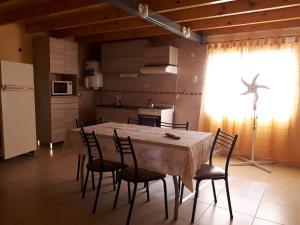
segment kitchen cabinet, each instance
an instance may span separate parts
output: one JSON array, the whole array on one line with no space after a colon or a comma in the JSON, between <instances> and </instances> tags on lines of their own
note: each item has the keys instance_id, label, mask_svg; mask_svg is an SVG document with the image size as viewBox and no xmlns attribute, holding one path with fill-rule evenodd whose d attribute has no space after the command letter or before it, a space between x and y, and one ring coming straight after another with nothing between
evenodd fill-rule
<instances>
[{"instance_id":1,"label":"kitchen cabinet","mask_svg":"<svg viewBox=\"0 0 300 225\"><path fill-rule=\"evenodd\" d=\"M138 73L140 69L144 64L144 49L151 44L150 42L142 39L142 40L127 41L111 43L106 43L102 45L102 71L104 75L119 75L123 73Z\"/></svg>"},{"instance_id":2,"label":"kitchen cabinet","mask_svg":"<svg viewBox=\"0 0 300 225\"><path fill-rule=\"evenodd\" d=\"M69 40L53 38L51 37L38 37L33 41L34 65L34 70L36 105L37 127L37 134L38 140L42 143L53 143L65 140L64 139L66 129L75 128L75 121L78 117L79 111L79 103L77 94L78 74L78 54L77 43ZM51 80L57 80L72 81L73 87L73 95L69 96L51 96Z\"/></svg>"},{"instance_id":3,"label":"kitchen cabinet","mask_svg":"<svg viewBox=\"0 0 300 225\"><path fill-rule=\"evenodd\" d=\"M172 46L161 46L157 47L149 47L145 49L144 54L145 65L178 65L178 49Z\"/></svg>"},{"instance_id":4,"label":"kitchen cabinet","mask_svg":"<svg viewBox=\"0 0 300 225\"><path fill-rule=\"evenodd\" d=\"M54 38L50 37L44 38L38 38L35 42L35 46L33 47L39 48L43 51L44 55L44 61L46 68L48 64L49 69L49 73L58 74L67 74L78 75L78 48L77 43L72 41L61 39Z\"/></svg>"},{"instance_id":5,"label":"kitchen cabinet","mask_svg":"<svg viewBox=\"0 0 300 225\"><path fill-rule=\"evenodd\" d=\"M141 67L143 67L144 63L144 61L143 57L123 57L121 58L103 58L102 61L102 70L104 75L108 75L113 74L119 75L123 73L138 73Z\"/></svg>"},{"instance_id":6,"label":"kitchen cabinet","mask_svg":"<svg viewBox=\"0 0 300 225\"><path fill-rule=\"evenodd\" d=\"M99 119L102 115L104 122L112 122L127 123L128 119L128 117L134 118L138 118L138 110L136 109L128 109L109 107L97 107L97 116Z\"/></svg>"},{"instance_id":7,"label":"kitchen cabinet","mask_svg":"<svg viewBox=\"0 0 300 225\"><path fill-rule=\"evenodd\" d=\"M65 54L64 40L57 39L53 38L49 38L49 53L50 73L56 73L63 74L65 71L65 58L64 54Z\"/></svg>"},{"instance_id":8,"label":"kitchen cabinet","mask_svg":"<svg viewBox=\"0 0 300 225\"><path fill-rule=\"evenodd\" d=\"M64 61L64 73L67 74L78 74L78 50L77 43L69 41L65 41Z\"/></svg>"},{"instance_id":9,"label":"kitchen cabinet","mask_svg":"<svg viewBox=\"0 0 300 225\"><path fill-rule=\"evenodd\" d=\"M78 97L51 97L51 142L56 142L63 141L65 136L65 133L67 129L71 129L76 127L76 119L78 119L79 106L79 102Z\"/></svg>"}]
</instances>

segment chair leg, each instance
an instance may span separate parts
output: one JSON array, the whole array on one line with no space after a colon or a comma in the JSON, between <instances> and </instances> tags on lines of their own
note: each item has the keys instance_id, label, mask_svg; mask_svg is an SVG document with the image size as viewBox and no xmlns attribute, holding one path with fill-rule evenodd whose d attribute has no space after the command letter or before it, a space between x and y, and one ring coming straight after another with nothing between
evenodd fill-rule
<instances>
[{"instance_id":1,"label":"chair leg","mask_svg":"<svg viewBox=\"0 0 300 225\"><path fill-rule=\"evenodd\" d=\"M94 171L92 171L92 190L95 190L95 184Z\"/></svg>"},{"instance_id":2,"label":"chair leg","mask_svg":"<svg viewBox=\"0 0 300 225\"><path fill-rule=\"evenodd\" d=\"M233 219L233 216L231 204L230 195L229 190L228 179L226 176L225 181L226 187L226 191L228 203L228 205L230 213L230 218Z\"/></svg>"},{"instance_id":3,"label":"chair leg","mask_svg":"<svg viewBox=\"0 0 300 225\"><path fill-rule=\"evenodd\" d=\"M113 185L113 191L117 190L116 189L115 185L116 183L115 175L115 171L112 171Z\"/></svg>"},{"instance_id":4,"label":"chair leg","mask_svg":"<svg viewBox=\"0 0 300 225\"><path fill-rule=\"evenodd\" d=\"M191 221L193 224L194 220L195 214L197 203L198 194L200 181L198 180L196 184L196 191L194 199L192 214L192 218Z\"/></svg>"},{"instance_id":5,"label":"chair leg","mask_svg":"<svg viewBox=\"0 0 300 225\"><path fill-rule=\"evenodd\" d=\"M147 198L147 202L151 201L150 200L149 189L149 182L146 182L146 186Z\"/></svg>"},{"instance_id":6,"label":"chair leg","mask_svg":"<svg viewBox=\"0 0 300 225\"><path fill-rule=\"evenodd\" d=\"M93 208L93 213L97 212L96 211L97 204L100 191L102 179L103 174L101 171L99 178L99 180L97 188L96 196Z\"/></svg>"},{"instance_id":7,"label":"chair leg","mask_svg":"<svg viewBox=\"0 0 300 225\"><path fill-rule=\"evenodd\" d=\"M81 158L81 154L78 154L78 159L77 168L76 181L80 180L79 179L80 170Z\"/></svg>"},{"instance_id":8,"label":"chair leg","mask_svg":"<svg viewBox=\"0 0 300 225\"><path fill-rule=\"evenodd\" d=\"M129 225L130 221L133 208L134 204L135 198L137 187L137 183L134 183L134 189L133 191L131 203L128 216L127 219L126 225Z\"/></svg>"},{"instance_id":9,"label":"chair leg","mask_svg":"<svg viewBox=\"0 0 300 225\"><path fill-rule=\"evenodd\" d=\"M182 181L180 192L180 204L182 204L183 197L184 189L184 185Z\"/></svg>"},{"instance_id":10,"label":"chair leg","mask_svg":"<svg viewBox=\"0 0 300 225\"><path fill-rule=\"evenodd\" d=\"M165 179L162 179L164 188L164 194L165 208L165 219L168 219L168 208L167 193L167 187Z\"/></svg>"},{"instance_id":11,"label":"chair leg","mask_svg":"<svg viewBox=\"0 0 300 225\"><path fill-rule=\"evenodd\" d=\"M130 182L127 182L128 188L128 202L130 205L131 201L131 193Z\"/></svg>"},{"instance_id":12,"label":"chair leg","mask_svg":"<svg viewBox=\"0 0 300 225\"><path fill-rule=\"evenodd\" d=\"M117 204L119 194L121 183L121 178L118 183L117 191L116 194L114 202L113 209L115 209Z\"/></svg>"},{"instance_id":13,"label":"chair leg","mask_svg":"<svg viewBox=\"0 0 300 225\"><path fill-rule=\"evenodd\" d=\"M87 186L89 174L89 169L87 169L85 181L84 186L82 193L82 200L85 196L86 188Z\"/></svg>"},{"instance_id":14,"label":"chair leg","mask_svg":"<svg viewBox=\"0 0 300 225\"><path fill-rule=\"evenodd\" d=\"M181 191L181 178L182 177L178 176L178 189L180 193Z\"/></svg>"},{"instance_id":15,"label":"chair leg","mask_svg":"<svg viewBox=\"0 0 300 225\"><path fill-rule=\"evenodd\" d=\"M214 180L211 180L212 184L213 192L214 198L214 202L216 205L217 201L216 193L215 189Z\"/></svg>"}]
</instances>

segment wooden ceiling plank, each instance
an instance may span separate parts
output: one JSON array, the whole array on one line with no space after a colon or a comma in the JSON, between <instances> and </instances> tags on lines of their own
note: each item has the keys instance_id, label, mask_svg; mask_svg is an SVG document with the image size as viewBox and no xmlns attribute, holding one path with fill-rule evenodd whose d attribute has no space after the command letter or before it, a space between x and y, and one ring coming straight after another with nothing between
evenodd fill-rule
<instances>
[{"instance_id":1,"label":"wooden ceiling plank","mask_svg":"<svg viewBox=\"0 0 300 225\"><path fill-rule=\"evenodd\" d=\"M291 18L296 18L300 17L300 5L295 7L284 8L265 11L260 11L249 14L236 14L232 16L224 17L218 17L214 18L197 20L187 23L183 23L184 26L189 27L193 30L200 30L213 29L221 27L228 27L240 25L242 24L259 23L271 21L277 21L286 19ZM138 18L131 18L129 19L123 20L100 24L95 24L81 27L77 28L71 28L52 32L51 34L56 37L77 36L85 36L89 35L113 32L138 29L155 26L152 24L150 24ZM179 23L186 20L182 20L183 18L181 14L177 13L173 17L173 21Z\"/></svg>"},{"instance_id":2,"label":"wooden ceiling plank","mask_svg":"<svg viewBox=\"0 0 300 225\"><path fill-rule=\"evenodd\" d=\"M55 13L60 13L58 12L64 11L71 10L87 6L99 4L105 4L103 3L102 3L98 0L55 0L53 1L44 2L37 4L33 4L37 2L33 1L32 0L32 4L25 7L14 9L14 8L10 10L6 10L0 14L0 24L4 24L16 22L36 17L38 17Z\"/></svg>"},{"instance_id":3,"label":"wooden ceiling plank","mask_svg":"<svg viewBox=\"0 0 300 225\"><path fill-rule=\"evenodd\" d=\"M103 42L120 40L127 39L144 38L148 37L166 35L170 33L158 27L152 27L150 28L146 28L134 30L130 30L121 32L117 32L101 34L89 35L88 36L76 37L75 40L81 42ZM269 21L264 23L256 24L244 24L240 26L228 27L216 29L208 30L202 32L206 35L213 35L231 33L238 32L236 33L243 32L247 32L249 27L249 31L255 31L255 27L259 30L268 29L272 29L270 28L277 29L295 27L300 27L300 19L295 18L283 21ZM192 30L196 31L197 27Z\"/></svg>"},{"instance_id":4,"label":"wooden ceiling plank","mask_svg":"<svg viewBox=\"0 0 300 225\"><path fill-rule=\"evenodd\" d=\"M118 40L124 40L138 38L154 36L158 36L170 34L171 33L159 27L154 27L143 29L131 30L123 32L118 32L102 34L91 35L87 36L77 37L74 39L79 42L98 42L102 42Z\"/></svg>"},{"instance_id":5,"label":"wooden ceiling plank","mask_svg":"<svg viewBox=\"0 0 300 225\"><path fill-rule=\"evenodd\" d=\"M233 16L222 18L217 18L202 20L194 21L185 23L185 26L189 27L193 30L199 31L200 30L202 31L212 29L239 26L265 23L282 21L300 19L300 6L297 7L280 9L267 11L258 12L250 14L235 15Z\"/></svg>"},{"instance_id":6,"label":"wooden ceiling plank","mask_svg":"<svg viewBox=\"0 0 300 225\"><path fill-rule=\"evenodd\" d=\"M231 27L218 29L208 30L207 30L202 33L206 36L223 35L241 33L246 33L258 31L272 30L276 30L289 28L293 28L300 27L300 19L295 19L297 20L291 20L275 22L260 24L253 24L242 26Z\"/></svg>"},{"instance_id":7,"label":"wooden ceiling plank","mask_svg":"<svg viewBox=\"0 0 300 225\"><path fill-rule=\"evenodd\" d=\"M27 31L31 33L40 32L64 28L69 27L87 25L85 24L101 23L121 20L129 18L133 18L133 16L128 14L128 13L116 8L109 9L101 10L97 11L93 10L91 12L73 13L66 15L57 16L56 18L51 18L48 20L46 19L43 21L32 22L27 25ZM184 1L172 0L159 0L161 1L153 0L141 0L137 2L147 3L151 9L159 12L159 13L178 10L191 7L198 6L204 6L208 4L216 4L222 1L216 0L201 0L203 1L195 0Z\"/></svg>"}]
</instances>

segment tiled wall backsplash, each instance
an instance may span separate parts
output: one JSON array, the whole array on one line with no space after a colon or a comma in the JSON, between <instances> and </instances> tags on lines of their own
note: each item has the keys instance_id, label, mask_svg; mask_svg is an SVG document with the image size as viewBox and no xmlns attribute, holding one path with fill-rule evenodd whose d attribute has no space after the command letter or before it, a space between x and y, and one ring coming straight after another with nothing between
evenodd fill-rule
<instances>
[{"instance_id":1,"label":"tiled wall backsplash","mask_svg":"<svg viewBox=\"0 0 300 225\"><path fill-rule=\"evenodd\" d=\"M105 93L109 93L126 94L147 94L164 95L178 95L176 94L183 95L202 95L202 93L200 92L183 92L165 91L156 91L134 90L113 90L105 89L101 91Z\"/></svg>"}]
</instances>

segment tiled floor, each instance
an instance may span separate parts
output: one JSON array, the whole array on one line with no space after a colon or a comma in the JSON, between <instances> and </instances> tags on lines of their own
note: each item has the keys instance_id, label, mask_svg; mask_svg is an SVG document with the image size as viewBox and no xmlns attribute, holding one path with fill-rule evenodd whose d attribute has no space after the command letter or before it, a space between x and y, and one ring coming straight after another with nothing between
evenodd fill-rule
<instances>
[{"instance_id":1,"label":"tiled floor","mask_svg":"<svg viewBox=\"0 0 300 225\"><path fill-rule=\"evenodd\" d=\"M115 192L112 191L111 179L110 174L106 174L100 195L98 207L96 214L90 214L95 194L89 185L85 200L80 197L80 183L75 181L75 174L77 158L76 154L64 152L60 146L55 146L52 156L46 147L37 151L34 157L27 155L0 162L0 225L80 225L92 225L97 224L114 225L125 224L128 211L127 189L125 185L121 189L119 202L116 210L112 210L113 201ZM218 203L214 205L210 182L203 182L198 200L195 224L216 225L230 224L245 225L264 225L285 224L296 225L300 224L300 168L295 168L278 165L271 166L272 175L252 167L230 167L230 187L234 216L234 220L230 222L226 196L223 181L216 181ZM172 219L173 215L174 191L172 178L168 176L168 194L170 218L164 221L163 190L161 182L155 182L150 185L150 202L146 203L146 196L141 186L138 192L131 222L132 225L168 224L181 225L190 224L193 196L181 205L179 211L179 219L175 223ZM216 157L216 163L221 165L224 161L223 157ZM185 196L191 194L186 189Z\"/></svg>"}]
</instances>

